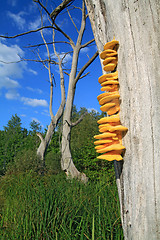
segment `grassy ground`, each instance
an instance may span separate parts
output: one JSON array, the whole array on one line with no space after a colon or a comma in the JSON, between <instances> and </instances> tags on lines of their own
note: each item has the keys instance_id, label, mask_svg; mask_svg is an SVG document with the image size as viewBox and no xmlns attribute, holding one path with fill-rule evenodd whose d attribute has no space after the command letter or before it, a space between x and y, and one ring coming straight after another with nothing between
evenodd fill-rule
<instances>
[{"instance_id":1,"label":"grassy ground","mask_svg":"<svg viewBox=\"0 0 160 240\"><path fill-rule=\"evenodd\" d=\"M43 177L29 172L29 173L6 176L0 179L0 183L1 187L0 192L0 239L5 240L22 240L20 239L35 240L51 239L56 240L84 240L88 239L93 240L105 240L109 239L118 240L123 239L123 234L121 224L118 197L117 190L115 182L111 184L104 181L90 182L85 185L77 181L72 181L66 180L64 176L60 175L44 176Z\"/></svg>"}]
</instances>

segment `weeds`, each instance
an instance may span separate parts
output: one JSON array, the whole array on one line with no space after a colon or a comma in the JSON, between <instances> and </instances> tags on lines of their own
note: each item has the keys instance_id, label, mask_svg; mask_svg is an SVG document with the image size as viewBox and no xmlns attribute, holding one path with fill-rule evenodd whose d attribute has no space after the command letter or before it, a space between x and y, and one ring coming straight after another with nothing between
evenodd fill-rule
<instances>
[{"instance_id":1,"label":"weeds","mask_svg":"<svg viewBox=\"0 0 160 240\"><path fill-rule=\"evenodd\" d=\"M2 240L33 239L42 240L46 239L63 240L81 240L85 239L94 240L104 240L111 239L118 240L123 239L123 235L120 218L118 195L115 182L111 185L103 181L95 182L90 182L85 185L75 180L67 181L63 175L47 175L43 177L31 172L23 174L6 176L0 179L1 189L0 194L3 198L3 206L0 210L0 234Z\"/></svg>"}]
</instances>

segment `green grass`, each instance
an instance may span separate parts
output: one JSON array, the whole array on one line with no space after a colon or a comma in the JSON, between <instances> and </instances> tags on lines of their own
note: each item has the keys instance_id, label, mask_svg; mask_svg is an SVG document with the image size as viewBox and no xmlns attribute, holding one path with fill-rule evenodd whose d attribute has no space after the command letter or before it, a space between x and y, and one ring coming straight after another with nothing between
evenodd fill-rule
<instances>
[{"instance_id":1,"label":"green grass","mask_svg":"<svg viewBox=\"0 0 160 240\"><path fill-rule=\"evenodd\" d=\"M94 182L90 182L85 185L77 181L72 181L66 180L64 176L60 175L44 176L43 177L32 173L21 174L6 176L0 179L0 183L1 187L0 192L0 239L5 240L14 240L27 239L42 240L46 239L63 240L81 240L85 239L94 240L105 240L110 239L117 240L124 239L121 225L118 196L115 182L114 184L109 184L104 181Z\"/></svg>"}]
</instances>

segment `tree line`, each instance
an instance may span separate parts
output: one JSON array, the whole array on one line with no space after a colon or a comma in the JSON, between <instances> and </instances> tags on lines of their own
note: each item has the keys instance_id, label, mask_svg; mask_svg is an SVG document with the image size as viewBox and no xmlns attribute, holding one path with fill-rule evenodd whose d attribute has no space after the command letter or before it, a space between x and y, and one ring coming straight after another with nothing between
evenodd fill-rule
<instances>
[{"instance_id":1,"label":"tree line","mask_svg":"<svg viewBox=\"0 0 160 240\"><path fill-rule=\"evenodd\" d=\"M6 125L3 130L0 131L0 173L1 175L21 172L30 171L35 171L41 174L43 172L48 172L52 174L57 174L62 173L60 162L61 160L61 151L62 129L62 121L61 119L53 135L52 139L45 155L45 166L42 166L41 160L38 157L36 153L38 145L41 144L36 132L41 133L44 139L47 131L47 127L42 132L42 128L39 123L34 120L30 123L30 129L22 128L22 122L19 116L16 114L11 116L11 118ZM105 161L101 161L96 158L97 154L94 148L94 142L93 136L98 133L97 120L103 116L103 113L99 113L94 111L88 112L86 108L82 108L78 111L74 105L72 113L72 120L75 121L83 114L86 113L85 117L79 124L72 128L71 135L70 144L72 157L75 165L78 171L85 173L89 179L98 179L106 175L108 179L114 176L113 164Z\"/></svg>"}]
</instances>

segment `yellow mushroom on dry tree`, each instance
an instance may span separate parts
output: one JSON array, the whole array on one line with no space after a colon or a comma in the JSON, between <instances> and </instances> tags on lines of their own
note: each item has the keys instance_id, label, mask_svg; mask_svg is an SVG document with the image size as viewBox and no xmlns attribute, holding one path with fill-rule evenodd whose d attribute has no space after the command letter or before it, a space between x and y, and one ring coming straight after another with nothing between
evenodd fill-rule
<instances>
[{"instance_id":1,"label":"yellow mushroom on dry tree","mask_svg":"<svg viewBox=\"0 0 160 240\"><path fill-rule=\"evenodd\" d=\"M107 80L113 79L117 80L115 79L118 79L118 73L116 70L116 72L105 74L100 77L99 77L98 81L100 84Z\"/></svg>"},{"instance_id":2,"label":"yellow mushroom on dry tree","mask_svg":"<svg viewBox=\"0 0 160 240\"><path fill-rule=\"evenodd\" d=\"M99 131L101 134L94 136L95 139L99 139L94 142L96 151L103 154L97 157L98 159L102 159L110 161L114 160L119 161L123 159L121 155L125 148L122 144L122 133L127 131L128 129L120 124L120 119L119 114L120 108L119 97L120 99L119 90L118 71L115 71L118 61L118 56L117 51L119 46L119 42L114 39L110 42L106 43L104 47L104 51L100 54L100 58L103 59L104 70L107 72L112 71L113 72L102 75L98 80L102 87L100 91L104 91L104 93L100 94L97 98L101 106L100 108L103 112L107 112L107 114L111 116L104 117L97 121L99 125Z\"/></svg>"}]
</instances>

